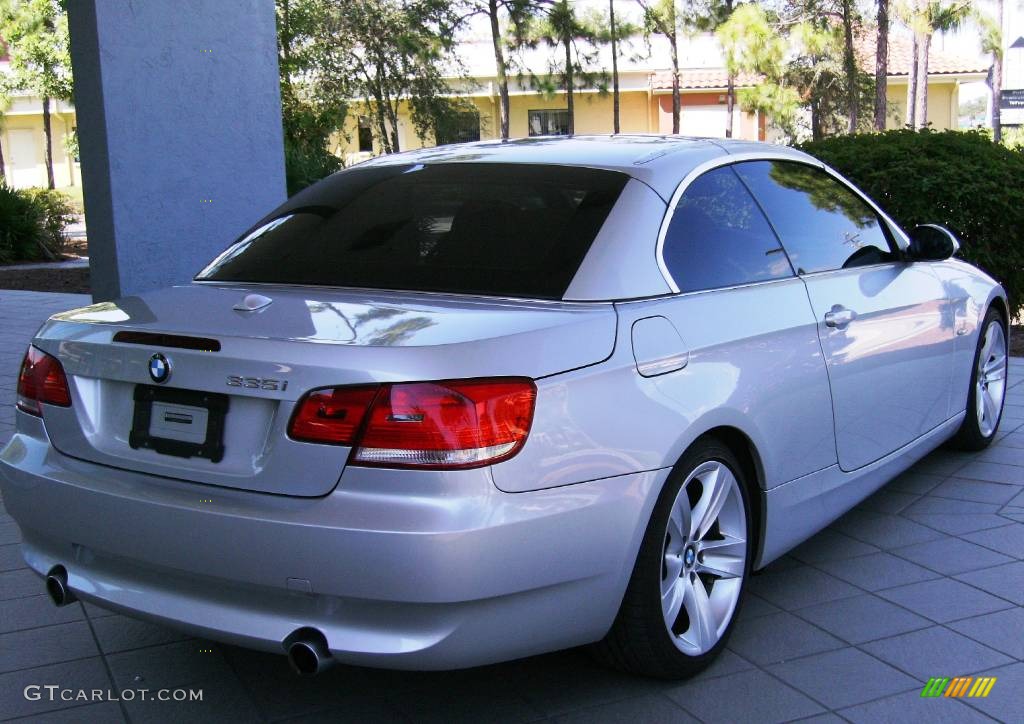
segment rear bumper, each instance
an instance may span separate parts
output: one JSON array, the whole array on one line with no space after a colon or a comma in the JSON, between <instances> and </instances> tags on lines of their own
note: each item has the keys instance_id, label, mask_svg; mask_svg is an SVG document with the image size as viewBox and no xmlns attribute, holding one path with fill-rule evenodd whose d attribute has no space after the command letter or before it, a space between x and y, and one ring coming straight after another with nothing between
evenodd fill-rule
<instances>
[{"instance_id":1,"label":"rear bumper","mask_svg":"<svg viewBox=\"0 0 1024 724\"><path fill-rule=\"evenodd\" d=\"M65 457L51 447L38 420L19 420L20 432L0 454L0 481L6 506L23 530L25 560L40 575L59 563L67 569L70 588L84 600L220 641L283 653L282 641L300 626L322 630L335 657L348 663L397 668L440 669L473 666L586 643L604 636L617 611L655 496L667 471L640 473L531 493L505 494L495 488L486 469L443 474L349 469L334 492L318 499L291 498L198 485L111 469Z\"/></svg>"}]
</instances>

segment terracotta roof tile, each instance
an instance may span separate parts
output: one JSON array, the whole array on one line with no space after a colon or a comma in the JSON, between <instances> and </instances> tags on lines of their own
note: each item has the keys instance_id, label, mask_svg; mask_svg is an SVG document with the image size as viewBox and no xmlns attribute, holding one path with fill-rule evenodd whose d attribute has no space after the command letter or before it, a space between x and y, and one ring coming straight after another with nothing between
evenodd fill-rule
<instances>
[{"instance_id":1,"label":"terracotta roof tile","mask_svg":"<svg viewBox=\"0 0 1024 724\"><path fill-rule=\"evenodd\" d=\"M988 72L988 65L982 60L974 59L938 49L932 45L929 54L929 75L984 73ZM680 69L680 88L684 90L715 89L725 89L727 82L727 75L724 68ZM912 51L912 41L908 38L890 35L889 43L888 76L907 76L911 67ZM875 66L876 45L874 35L860 38L856 49L859 65L867 72L872 73ZM651 73L651 87L655 90L671 90L671 70L660 70ZM748 87L756 85L760 80L757 75L743 73L737 78L736 87Z\"/></svg>"},{"instance_id":2,"label":"terracotta roof tile","mask_svg":"<svg viewBox=\"0 0 1024 724\"><path fill-rule=\"evenodd\" d=\"M680 69L680 88L684 90L705 89L720 89L726 87L728 78L725 68L703 68L701 69ZM656 90L672 89L672 75L671 70L662 70L652 73L651 78L652 88ZM754 74L741 73L736 80L736 87L746 87L756 85L759 80Z\"/></svg>"},{"instance_id":3,"label":"terracotta roof tile","mask_svg":"<svg viewBox=\"0 0 1024 724\"><path fill-rule=\"evenodd\" d=\"M980 73L987 73L989 66L984 61L937 49L933 44L929 51L929 75ZM908 76L912 63L912 42L910 38L890 35L888 47L888 59L887 72L889 76ZM875 36L865 36L859 40L857 49L858 61L861 67L868 72L873 72L875 67L876 41Z\"/></svg>"}]
</instances>

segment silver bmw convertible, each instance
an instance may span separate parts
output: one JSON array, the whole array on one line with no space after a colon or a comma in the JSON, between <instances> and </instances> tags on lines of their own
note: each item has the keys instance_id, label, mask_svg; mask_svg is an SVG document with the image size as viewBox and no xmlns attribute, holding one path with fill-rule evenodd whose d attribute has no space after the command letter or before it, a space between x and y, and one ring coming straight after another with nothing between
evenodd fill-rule
<instances>
[{"instance_id":1,"label":"silver bmw convertible","mask_svg":"<svg viewBox=\"0 0 1024 724\"><path fill-rule=\"evenodd\" d=\"M872 200L815 158L777 146L672 137L535 138L427 149L366 162L310 186L254 225L188 284L57 314L41 327L24 357L18 385L16 434L0 455L3 500L23 531L23 554L58 606L79 599L217 640L285 654L298 672L312 674L334 662L415 670L469 667L588 643L601 659L630 671L669 679L694 674L720 653L735 622L749 576L825 526L940 444L980 450L997 435L1006 384L1008 303L999 283L955 257L958 240L939 225L903 230Z\"/></svg>"}]
</instances>

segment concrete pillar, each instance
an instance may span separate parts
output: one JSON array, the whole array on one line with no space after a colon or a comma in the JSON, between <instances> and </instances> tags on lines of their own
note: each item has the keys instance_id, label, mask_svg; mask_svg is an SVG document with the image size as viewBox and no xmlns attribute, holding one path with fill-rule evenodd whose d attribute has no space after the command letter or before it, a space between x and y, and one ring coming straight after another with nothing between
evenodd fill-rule
<instances>
[{"instance_id":1,"label":"concrete pillar","mask_svg":"<svg viewBox=\"0 0 1024 724\"><path fill-rule=\"evenodd\" d=\"M94 300L106 300L178 283L186 283L242 232L286 197L274 0L184 0L180 2L109 0L77 0L68 4L77 115Z\"/></svg>"}]
</instances>

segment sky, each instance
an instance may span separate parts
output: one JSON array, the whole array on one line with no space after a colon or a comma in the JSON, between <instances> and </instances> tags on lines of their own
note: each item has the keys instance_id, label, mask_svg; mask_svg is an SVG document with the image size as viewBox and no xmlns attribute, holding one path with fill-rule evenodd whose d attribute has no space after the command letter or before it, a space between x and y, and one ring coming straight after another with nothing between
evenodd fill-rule
<instances>
[{"instance_id":1,"label":"sky","mask_svg":"<svg viewBox=\"0 0 1024 724\"><path fill-rule=\"evenodd\" d=\"M981 35L977 27L969 24L958 32L934 38L937 47L970 57L984 57L981 51ZM1004 0L1005 8L1004 39L1007 46L1019 37L1024 36L1024 0ZM1009 50L1005 56L1004 88L1024 87L1024 50ZM637 24L641 22L642 12L637 2L618 0L615 8L619 15ZM468 37L483 41L489 40L490 34L489 24L486 16L479 16L473 20L467 33ZM966 84L961 87L960 99L965 101L988 94L988 86L983 82ZM577 0L573 4L584 12L589 11L607 12L607 0ZM861 10L867 16L872 18L876 7L873 0L861 1ZM995 3L991 0L984 0L980 5L990 13L994 11ZM698 58L691 58L688 64L692 66L707 65ZM906 29L895 23L892 33L907 33Z\"/></svg>"},{"instance_id":2,"label":"sky","mask_svg":"<svg viewBox=\"0 0 1024 724\"><path fill-rule=\"evenodd\" d=\"M1004 0L1004 23L1003 28L1004 48L1010 45L1017 39L1024 36L1024 3L1020 0ZM1004 50L1004 88L1024 88L1024 49ZM940 40L948 48L965 54L972 53L980 53L980 35L976 28L969 26ZM959 96L961 103L989 95L989 88L984 82L962 85ZM982 3L989 13L994 13L995 2Z\"/></svg>"}]
</instances>

